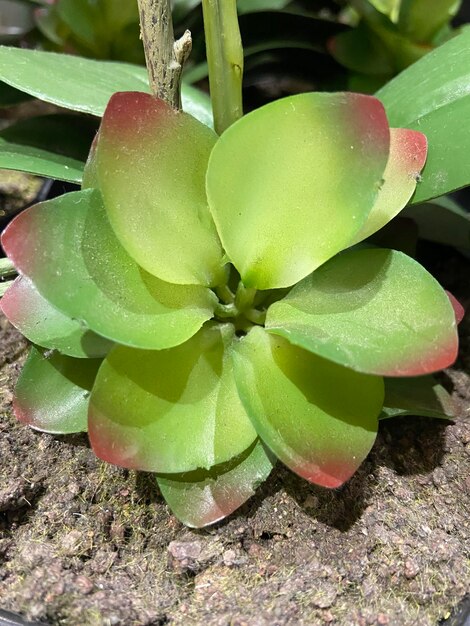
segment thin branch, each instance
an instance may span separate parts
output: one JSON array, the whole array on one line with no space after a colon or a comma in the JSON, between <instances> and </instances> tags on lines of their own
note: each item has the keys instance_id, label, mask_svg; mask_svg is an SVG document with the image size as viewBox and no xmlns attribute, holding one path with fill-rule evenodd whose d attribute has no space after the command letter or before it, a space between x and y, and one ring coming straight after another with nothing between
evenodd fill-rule
<instances>
[{"instance_id":1,"label":"thin branch","mask_svg":"<svg viewBox=\"0 0 470 626\"><path fill-rule=\"evenodd\" d=\"M184 64L189 56L192 48L192 40L190 31L186 31L180 39L175 41L174 36L170 0L138 0L141 30L141 37L143 41L150 86L153 94L157 97L163 99L176 110L181 110L181 80Z\"/></svg>"}]
</instances>

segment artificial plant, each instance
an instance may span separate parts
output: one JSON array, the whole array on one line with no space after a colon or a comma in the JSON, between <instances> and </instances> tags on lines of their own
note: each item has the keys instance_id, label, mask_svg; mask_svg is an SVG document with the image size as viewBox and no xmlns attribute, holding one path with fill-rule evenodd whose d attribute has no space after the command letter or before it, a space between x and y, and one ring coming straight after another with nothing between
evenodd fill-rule
<instances>
[{"instance_id":1,"label":"artificial plant","mask_svg":"<svg viewBox=\"0 0 470 626\"><path fill-rule=\"evenodd\" d=\"M87 429L94 452L104 460L127 468L155 472L160 490L174 513L189 526L204 526L225 517L241 505L268 476L277 457L300 476L328 488L338 487L356 471L374 444L379 418L398 414L453 415L447 395L429 374L451 365L457 354L456 312L447 294L416 261L400 252L374 247L363 242L393 218L426 180L427 139L418 129L390 128L384 105L375 97L349 93L309 93L282 99L242 116L241 85L243 59L234 2L204 1L216 131L179 108L179 78L190 40L174 42L164 2L141 0L140 5L152 94L128 90L111 96L83 173L82 190L37 205L20 214L3 233L2 243L19 276L1 300L4 314L35 344L16 387L14 409L19 419L39 430L61 434ZM161 30L166 53L156 54L155 23Z\"/></svg>"}]
</instances>

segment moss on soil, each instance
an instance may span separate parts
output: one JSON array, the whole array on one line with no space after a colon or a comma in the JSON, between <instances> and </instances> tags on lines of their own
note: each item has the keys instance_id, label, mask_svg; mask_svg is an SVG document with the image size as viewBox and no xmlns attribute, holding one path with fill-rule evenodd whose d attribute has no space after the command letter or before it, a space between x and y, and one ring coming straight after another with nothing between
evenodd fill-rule
<instances>
[{"instance_id":1,"label":"moss on soil","mask_svg":"<svg viewBox=\"0 0 470 626\"><path fill-rule=\"evenodd\" d=\"M454 369L443 376L462 410L455 423L407 417L383 423L374 449L355 477L342 490L330 491L309 485L279 465L255 497L226 521L202 532L185 529L168 511L151 476L117 469L99 462L89 450L86 436L56 437L36 433L18 424L11 414L12 388L25 353L26 343L2 319L0 362L0 590L1 606L53 625L84 626L190 624L249 626L305 624L436 626L470 590L470 345L470 319L462 325L463 355ZM453 256L433 268L456 295L469 304L469 263Z\"/></svg>"}]
</instances>

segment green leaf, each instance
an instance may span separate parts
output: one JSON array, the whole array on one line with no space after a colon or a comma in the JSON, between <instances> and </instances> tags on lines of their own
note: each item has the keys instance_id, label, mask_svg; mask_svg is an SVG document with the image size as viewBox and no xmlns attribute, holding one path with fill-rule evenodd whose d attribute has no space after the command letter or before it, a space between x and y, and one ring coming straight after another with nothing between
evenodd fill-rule
<instances>
[{"instance_id":1,"label":"green leaf","mask_svg":"<svg viewBox=\"0 0 470 626\"><path fill-rule=\"evenodd\" d=\"M424 133L428 139L429 149L427 161L420 183L413 198L415 204L447 193L456 189L470 184L470 169L468 165L468 156L470 149L470 126L464 122L470 117L470 29L466 29L462 33L438 48L407 69L376 93L385 106L390 124L393 126L410 128Z\"/></svg>"},{"instance_id":2,"label":"green leaf","mask_svg":"<svg viewBox=\"0 0 470 626\"><path fill-rule=\"evenodd\" d=\"M390 129L390 152L381 187L374 205L364 225L349 244L351 245L363 240L379 230L394 218L408 202L414 192L426 159L427 149L426 137L421 133L405 129Z\"/></svg>"},{"instance_id":3,"label":"green leaf","mask_svg":"<svg viewBox=\"0 0 470 626\"><path fill-rule=\"evenodd\" d=\"M390 53L385 47L378 36L373 33L362 21L358 27L339 34L330 41L328 47L332 55L337 61L350 70L369 75L380 76L389 75L394 73L394 67L393 58Z\"/></svg>"},{"instance_id":4,"label":"green leaf","mask_svg":"<svg viewBox=\"0 0 470 626\"><path fill-rule=\"evenodd\" d=\"M40 346L58 351L66 355L77 358L103 357L108 353L112 345L109 341L90 331L83 323L66 316L54 307L39 293L30 279L25 276L19 276L3 296L0 302L0 308L9 320L27 339Z\"/></svg>"},{"instance_id":5,"label":"green leaf","mask_svg":"<svg viewBox=\"0 0 470 626\"><path fill-rule=\"evenodd\" d=\"M140 22L139 21L138 3L130 2L123 3L122 0L102 0L101 4L103 17L104 17L105 26L110 32L114 34L118 33L131 24ZM79 11L81 7L81 0L73 0L78 3L77 5ZM88 0L89 3L94 4L96 0Z\"/></svg>"},{"instance_id":6,"label":"green leaf","mask_svg":"<svg viewBox=\"0 0 470 626\"><path fill-rule=\"evenodd\" d=\"M0 131L0 168L26 171L46 177L77 183L81 182L84 167L88 152L96 130L96 121L92 118L74 115L55 114L30 118L19 121Z\"/></svg>"},{"instance_id":7,"label":"green leaf","mask_svg":"<svg viewBox=\"0 0 470 626\"><path fill-rule=\"evenodd\" d=\"M404 378L385 378L385 394L384 405L380 419L410 415L436 418L453 419L456 414L456 407L452 398L442 385L438 384L433 375L424 377Z\"/></svg>"},{"instance_id":8,"label":"green leaf","mask_svg":"<svg viewBox=\"0 0 470 626\"><path fill-rule=\"evenodd\" d=\"M237 0L237 7L239 15L255 12L262 11L279 11L285 8L290 2L290 0Z\"/></svg>"},{"instance_id":9,"label":"green leaf","mask_svg":"<svg viewBox=\"0 0 470 626\"><path fill-rule=\"evenodd\" d=\"M0 79L9 85L47 102L66 108L98 116L102 116L110 98L116 91L140 91L149 92L148 80L145 68L125 63L106 61L99 61L57 53L0 46ZM210 103L207 95L192 87L182 84L182 97L184 110L209 126L213 124Z\"/></svg>"},{"instance_id":10,"label":"green leaf","mask_svg":"<svg viewBox=\"0 0 470 626\"><path fill-rule=\"evenodd\" d=\"M111 98L102 121L95 152L90 162L91 168L95 167L99 186L110 222L123 247L146 270L166 281L179 284L198 284L213 286L224 282L223 253L207 204L205 189L205 174L210 153L217 139L214 132L187 114L175 111L161 100L140 92L118 93Z\"/></svg>"},{"instance_id":11,"label":"green leaf","mask_svg":"<svg viewBox=\"0 0 470 626\"><path fill-rule=\"evenodd\" d=\"M0 137L0 168L22 171L58 180L63 180L74 183L80 183L82 178L84 163L72 158L57 154L53 152L33 147L19 144L11 143Z\"/></svg>"},{"instance_id":12,"label":"green leaf","mask_svg":"<svg viewBox=\"0 0 470 626\"><path fill-rule=\"evenodd\" d=\"M63 21L80 43L84 44L95 57L101 57L102 53L106 53L107 43L106 39L103 45L100 35L105 33L102 24L102 2L95 2L91 3L86 0L60 0L57 4L57 14L59 19ZM133 3L126 2L121 4L128 5Z\"/></svg>"},{"instance_id":13,"label":"green leaf","mask_svg":"<svg viewBox=\"0 0 470 626\"><path fill-rule=\"evenodd\" d=\"M410 40L401 33L396 24L386 15L380 11L368 0L350 0L350 4L362 15L369 28L378 36L384 46L390 54L390 58L393 62L395 71L399 71L414 63L429 52L429 46L420 44ZM390 13L395 17L396 10Z\"/></svg>"},{"instance_id":14,"label":"green leaf","mask_svg":"<svg viewBox=\"0 0 470 626\"><path fill-rule=\"evenodd\" d=\"M97 456L111 463L129 468L162 473L180 473L213 466L228 461L248 448L256 438L256 433L241 404L233 378L231 355L234 330L232 325L209 324L191 339L182 345L169 350L155 351L143 351L117 347L108 355L97 378L90 403L89 430L90 441Z\"/></svg>"},{"instance_id":15,"label":"green leaf","mask_svg":"<svg viewBox=\"0 0 470 626\"><path fill-rule=\"evenodd\" d=\"M35 22L39 32L55 46L63 50L67 44L65 38L69 33L65 31L62 23L58 15L57 4L42 7L35 10Z\"/></svg>"},{"instance_id":16,"label":"green leaf","mask_svg":"<svg viewBox=\"0 0 470 626\"><path fill-rule=\"evenodd\" d=\"M369 452L376 438L377 420L383 401L383 382L381 378L356 373L292 345L283 338L270 335L260 327L255 327L238 344L234 354L235 378L241 399L261 438L289 468L308 480L326 487L337 487L352 476Z\"/></svg>"},{"instance_id":17,"label":"green leaf","mask_svg":"<svg viewBox=\"0 0 470 626\"><path fill-rule=\"evenodd\" d=\"M101 363L101 359L76 359L56 353L49 355L33 347L18 380L13 403L15 414L19 420L40 431L56 434L66 434L87 430L87 414L90 393L99 367Z\"/></svg>"},{"instance_id":18,"label":"green leaf","mask_svg":"<svg viewBox=\"0 0 470 626\"><path fill-rule=\"evenodd\" d=\"M462 208L450 198L446 197L441 197L433 200L427 203L406 207L402 214L404 217L408 217L414 220L418 226L419 232L419 236L424 239L466 250L470 249L470 213Z\"/></svg>"},{"instance_id":19,"label":"green leaf","mask_svg":"<svg viewBox=\"0 0 470 626\"><path fill-rule=\"evenodd\" d=\"M342 365L367 373L388 376L416 376L443 369L453 363L457 355L458 341L454 311L445 292L431 275L414 260L400 252L382 249L360 249L346 252L333 259L296 286L286 297L269 308L266 323L267 331L284 337L293 343Z\"/></svg>"},{"instance_id":20,"label":"green leaf","mask_svg":"<svg viewBox=\"0 0 470 626\"><path fill-rule=\"evenodd\" d=\"M94 118L88 116L73 114L52 114L22 119L0 131L0 137L9 142L41 149L81 161L82 170L87 157L98 127L98 121Z\"/></svg>"},{"instance_id":21,"label":"green leaf","mask_svg":"<svg viewBox=\"0 0 470 626\"><path fill-rule=\"evenodd\" d=\"M247 451L225 464L213 467L210 471L201 470L180 474L158 475L157 482L162 494L174 515L187 526L195 528L201 528L217 522L225 518L248 500L255 492L258 486L267 479L275 463L275 458L272 454L258 439Z\"/></svg>"},{"instance_id":22,"label":"green leaf","mask_svg":"<svg viewBox=\"0 0 470 626\"><path fill-rule=\"evenodd\" d=\"M399 10L402 0L370 0L371 4L382 13L384 13L393 23L397 22Z\"/></svg>"},{"instance_id":23,"label":"green leaf","mask_svg":"<svg viewBox=\"0 0 470 626\"><path fill-rule=\"evenodd\" d=\"M431 11L430 9L429 0L402 0L399 13L398 26L401 31L408 37L418 42L431 42L436 35L456 14L461 4L461 0L438 0L433 2Z\"/></svg>"},{"instance_id":24,"label":"green leaf","mask_svg":"<svg viewBox=\"0 0 470 626\"><path fill-rule=\"evenodd\" d=\"M66 35L69 46L77 50L85 56L91 56L95 58L112 59L140 63L144 63L144 53L142 43L139 37L139 19L137 2L122 2L122 0L72 0L62 0L49 9L48 13L57 12L58 27L63 31L67 30Z\"/></svg>"},{"instance_id":25,"label":"green leaf","mask_svg":"<svg viewBox=\"0 0 470 626\"><path fill-rule=\"evenodd\" d=\"M225 250L239 272L246 287L266 289L290 286L310 273L345 246L364 223L375 200L389 153L389 129L383 109L375 98L354 94L336 94L310 93L282 99L254 111L231 126L218 141L211 155L207 177L207 189L210 207Z\"/></svg>"},{"instance_id":26,"label":"green leaf","mask_svg":"<svg viewBox=\"0 0 470 626\"><path fill-rule=\"evenodd\" d=\"M215 295L207 289L196 286L179 286L166 283L147 273L130 258L118 242L107 220L99 192L89 190L65 195L53 200L36 205L18 215L3 233L2 242L5 250L19 271L30 278L41 295L68 317L81 321L94 332L119 343L149 349L162 349L182 343L198 331L204 322L212 317Z\"/></svg>"}]
</instances>

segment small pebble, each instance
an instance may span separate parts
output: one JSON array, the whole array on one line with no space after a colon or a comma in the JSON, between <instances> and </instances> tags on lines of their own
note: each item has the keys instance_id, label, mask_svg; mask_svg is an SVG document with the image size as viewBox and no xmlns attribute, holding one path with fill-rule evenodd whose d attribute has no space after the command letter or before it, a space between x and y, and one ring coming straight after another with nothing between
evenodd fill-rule
<instances>
[{"instance_id":1,"label":"small pebble","mask_svg":"<svg viewBox=\"0 0 470 626\"><path fill-rule=\"evenodd\" d=\"M420 570L418 564L412 559L408 559L405 561L404 568L404 574L407 579L412 579L416 577Z\"/></svg>"}]
</instances>

